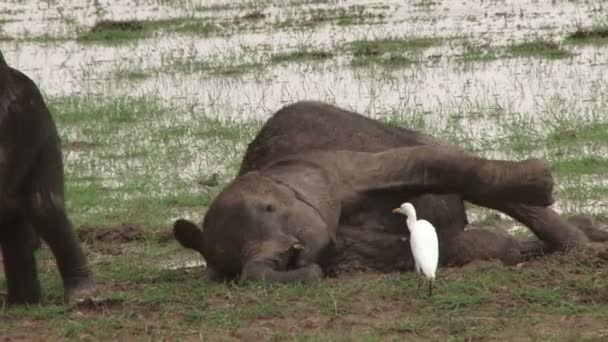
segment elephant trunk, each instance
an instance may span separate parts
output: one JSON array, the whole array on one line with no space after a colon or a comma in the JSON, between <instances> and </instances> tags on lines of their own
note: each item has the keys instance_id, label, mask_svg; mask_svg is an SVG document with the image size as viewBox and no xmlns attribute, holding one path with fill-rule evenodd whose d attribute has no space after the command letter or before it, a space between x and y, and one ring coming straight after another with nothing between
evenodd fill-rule
<instances>
[{"instance_id":1,"label":"elephant trunk","mask_svg":"<svg viewBox=\"0 0 608 342\"><path fill-rule=\"evenodd\" d=\"M245 281L250 280L283 283L289 283L300 282L304 283L314 281L322 278L324 274L320 266L316 264L310 264L297 269L280 271L274 269L265 262L253 261L245 264L245 265L241 274L241 280Z\"/></svg>"}]
</instances>

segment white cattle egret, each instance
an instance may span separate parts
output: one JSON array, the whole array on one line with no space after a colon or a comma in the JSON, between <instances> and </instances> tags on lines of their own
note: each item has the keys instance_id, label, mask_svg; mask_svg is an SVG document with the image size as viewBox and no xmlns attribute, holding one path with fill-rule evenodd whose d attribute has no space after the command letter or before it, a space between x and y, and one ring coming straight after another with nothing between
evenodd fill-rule
<instances>
[{"instance_id":1,"label":"white cattle egret","mask_svg":"<svg viewBox=\"0 0 608 342\"><path fill-rule=\"evenodd\" d=\"M425 220L417 220L415 208L411 203L405 202L398 208L394 209L393 212L402 214L407 216L407 225L410 232L410 245L414 259L416 272L418 275L421 271L429 281L429 295L432 295L433 284L438 263L439 252L438 239L434 226L429 222Z\"/></svg>"}]
</instances>

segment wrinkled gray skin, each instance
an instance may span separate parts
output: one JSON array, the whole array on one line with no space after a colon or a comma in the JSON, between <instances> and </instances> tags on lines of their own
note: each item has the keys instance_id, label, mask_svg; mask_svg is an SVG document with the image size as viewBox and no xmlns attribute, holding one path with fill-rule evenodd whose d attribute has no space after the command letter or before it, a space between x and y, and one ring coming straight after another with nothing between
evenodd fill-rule
<instances>
[{"instance_id":1,"label":"wrinkled gray skin","mask_svg":"<svg viewBox=\"0 0 608 342\"><path fill-rule=\"evenodd\" d=\"M34 252L40 244L39 236L47 243L55 257L64 285L66 300L70 301L79 298L92 289L91 275L87 266L87 262L64 209L63 168L59 137L55 126L37 86L24 74L8 66L0 52L0 245L8 289L8 303L34 303L40 301L40 287L37 275Z\"/></svg>"},{"instance_id":2,"label":"wrinkled gray skin","mask_svg":"<svg viewBox=\"0 0 608 342\"><path fill-rule=\"evenodd\" d=\"M181 220L175 221L174 234L180 243L201 253L214 273L222 278L237 278L283 282L310 281L343 268L362 268L389 272L414 269L411 253L403 238L408 235L404 216L392 214L391 210L406 201L413 202L419 216L434 224L439 233L441 265L462 265L476 259L498 258L508 263L520 262L524 252L539 252L541 248L557 251L588 240L586 234L551 211L553 181L547 164L539 160L516 162L487 160L479 158L415 131L393 127L327 104L315 102L299 102L281 109L271 117L248 147L238 176L208 207L201 232L192 221ZM481 229L464 230L467 220L462 200L504 212L528 226L545 244L523 245L507 234Z\"/></svg>"}]
</instances>

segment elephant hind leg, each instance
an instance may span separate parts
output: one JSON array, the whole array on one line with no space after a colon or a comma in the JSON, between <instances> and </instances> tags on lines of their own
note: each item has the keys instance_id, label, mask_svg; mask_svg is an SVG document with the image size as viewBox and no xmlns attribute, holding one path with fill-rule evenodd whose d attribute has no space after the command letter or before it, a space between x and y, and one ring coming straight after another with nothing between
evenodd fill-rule
<instances>
[{"instance_id":1,"label":"elephant hind leg","mask_svg":"<svg viewBox=\"0 0 608 342\"><path fill-rule=\"evenodd\" d=\"M608 241L608 224L603 229L600 224L591 217L587 215L576 215L566 219L569 223L575 226L586 235L589 240L593 242L604 242Z\"/></svg>"},{"instance_id":2,"label":"elephant hind leg","mask_svg":"<svg viewBox=\"0 0 608 342\"><path fill-rule=\"evenodd\" d=\"M40 302L40 286L37 274L36 263L34 252L37 247L37 237L33 230L20 218L19 219L4 221L0 226L0 230L4 231L2 241L0 245L8 290L8 304L28 304Z\"/></svg>"},{"instance_id":3,"label":"elephant hind leg","mask_svg":"<svg viewBox=\"0 0 608 342\"><path fill-rule=\"evenodd\" d=\"M471 229L452 235L446 240L441 242L442 247L440 256L443 264L447 266L461 266L475 260L484 260L497 259L508 265L513 265L521 262L524 258L522 251L522 245L513 237L504 232L499 232L487 229Z\"/></svg>"},{"instance_id":4,"label":"elephant hind leg","mask_svg":"<svg viewBox=\"0 0 608 342\"><path fill-rule=\"evenodd\" d=\"M63 169L61 155L58 145L48 144L43 150L31 171L27 192L27 216L35 230L48 245L54 256L63 281L66 300L71 301L88 295L93 290L92 277L88 267L86 258L67 215L64 205L63 192Z\"/></svg>"}]
</instances>

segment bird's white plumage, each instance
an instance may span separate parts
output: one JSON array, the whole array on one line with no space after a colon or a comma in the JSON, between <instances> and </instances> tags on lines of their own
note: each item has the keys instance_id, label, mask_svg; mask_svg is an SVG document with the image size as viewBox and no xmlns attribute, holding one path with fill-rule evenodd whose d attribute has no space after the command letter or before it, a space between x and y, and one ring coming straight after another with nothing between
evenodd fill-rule
<instances>
[{"instance_id":1,"label":"bird's white plumage","mask_svg":"<svg viewBox=\"0 0 608 342\"><path fill-rule=\"evenodd\" d=\"M410 226L410 245L415 262L419 270L429 279L434 280L437 267L439 254L438 251L438 240L435 229L430 222L423 220L419 220L407 225Z\"/></svg>"},{"instance_id":2,"label":"bird's white plumage","mask_svg":"<svg viewBox=\"0 0 608 342\"><path fill-rule=\"evenodd\" d=\"M425 220L417 220L416 212L412 204L406 202L393 211L403 214L407 216L407 226L410 232L410 245L415 263L416 272L421 272L432 282L435 278L436 270L438 265L439 251L438 238L434 226L429 222Z\"/></svg>"}]
</instances>

